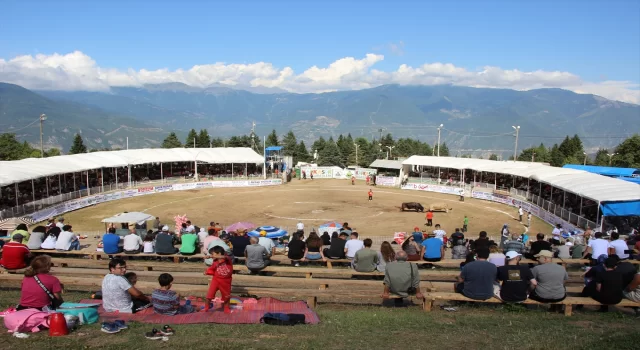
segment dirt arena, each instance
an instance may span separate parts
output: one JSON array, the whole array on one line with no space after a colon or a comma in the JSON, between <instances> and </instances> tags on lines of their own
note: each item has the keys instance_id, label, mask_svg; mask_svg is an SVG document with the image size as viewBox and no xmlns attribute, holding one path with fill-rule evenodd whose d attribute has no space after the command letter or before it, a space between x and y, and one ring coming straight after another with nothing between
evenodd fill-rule
<instances>
[{"instance_id":1,"label":"dirt arena","mask_svg":"<svg viewBox=\"0 0 640 350\"><path fill-rule=\"evenodd\" d=\"M104 232L103 218L125 211L143 211L159 217L162 222L174 226L174 216L185 214L196 225L206 227L210 221L220 222L223 226L240 221L248 221L258 225L270 225L292 229L300 219L308 230L330 220L348 223L364 237L393 237L393 232L412 231L415 226L425 228L425 213L401 212L400 208L401 202L419 201L426 209L433 203L445 203L452 209L447 213L435 212L434 225L438 223L449 233L462 226L464 215L469 217L469 236L475 236L481 230L487 231L490 236L497 237L503 224L508 223L512 232L522 233L526 228L517 221L517 209L500 204L467 198L465 202L459 202L456 196L429 192L402 190L382 187L373 187L373 201L369 202L367 196L368 187L362 182L357 182L355 186L346 180L295 180L287 185L255 188L234 188L194 190L169 192L126 199L101 204L64 215L67 223L71 224L77 233L91 233ZM534 217L531 232L549 232L550 226Z\"/></svg>"}]
</instances>

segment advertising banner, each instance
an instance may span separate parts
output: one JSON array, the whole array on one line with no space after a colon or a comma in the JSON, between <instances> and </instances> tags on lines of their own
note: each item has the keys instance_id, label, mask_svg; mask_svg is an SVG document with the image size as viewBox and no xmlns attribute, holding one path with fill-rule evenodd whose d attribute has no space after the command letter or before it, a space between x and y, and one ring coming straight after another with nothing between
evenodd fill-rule
<instances>
[{"instance_id":1,"label":"advertising banner","mask_svg":"<svg viewBox=\"0 0 640 350\"><path fill-rule=\"evenodd\" d=\"M402 189L414 190L427 191L448 194L459 195L462 188L449 186L445 186L429 184L410 183L402 186Z\"/></svg>"},{"instance_id":2,"label":"advertising banner","mask_svg":"<svg viewBox=\"0 0 640 350\"><path fill-rule=\"evenodd\" d=\"M394 187L398 183L398 179L397 177L385 176L377 176L376 179L376 185L383 186L387 186Z\"/></svg>"}]
</instances>

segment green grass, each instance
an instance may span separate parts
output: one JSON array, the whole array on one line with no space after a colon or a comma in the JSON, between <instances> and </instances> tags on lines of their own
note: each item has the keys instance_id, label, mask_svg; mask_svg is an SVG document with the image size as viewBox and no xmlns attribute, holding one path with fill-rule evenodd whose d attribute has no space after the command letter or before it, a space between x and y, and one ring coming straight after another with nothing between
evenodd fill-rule
<instances>
[{"instance_id":1,"label":"green grass","mask_svg":"<svg viewBox=\"0 0 640 350\"><path fill-rule=\"evenodd\" d=\"M177 333L167 342L147 340L142 335L154 326L132 323L129 329L113 335L100 332L98 324L83 326L66 337L50 338L45 331L25 339L18 339L5 332L0 333L0 349L175 349L324 349L479 349L483 348L504 349L637 349L640 342L640 320L627 313L618 312L600 313L592 311L576 312L572 318L542 310L526 310L521 306L500 306L472 305L458 306L456 313L437 310L431 313L422 312L419 307L391 308L372 306L323 304L317 310L322 323L314 326L224 325L207 324L176 326ZM0 295L0 308L5 309L19 299L19 290L1 290ZM86 293L70 293L65 293L65 300L76 301L87 297Z\"/></svg>"}]
</instances>

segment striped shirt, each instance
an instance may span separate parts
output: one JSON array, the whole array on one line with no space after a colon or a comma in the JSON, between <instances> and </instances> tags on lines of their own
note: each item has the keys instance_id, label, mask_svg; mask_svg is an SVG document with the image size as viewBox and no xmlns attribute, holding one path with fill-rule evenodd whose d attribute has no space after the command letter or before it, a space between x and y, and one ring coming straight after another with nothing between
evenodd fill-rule
<instances>
[{"instance_id":1,"label":"striped shirt","mask_svg":"<svg viewBox=\"0 0 640 350\"><path fill-rule=\"evenodd\" d=\"M505 252L512 251L514 251L520 254L522 253L524 249L524 245L523 243L516 240L511 240L505 242L503 247Z\"/></svg>"},{"instance_id":2,"label":"striped shirt","mask_svg":"<svg viewBox=\"0 0 640 350\"><path fill-rule=\"evenodd\" d=\"M175 291L167 290L155 289L152 294L152 301L154 312L158 314L167 315L175 315L179 309L175 306L179 306L180 302L179 296Z\"/></svg>"}]
</instances>

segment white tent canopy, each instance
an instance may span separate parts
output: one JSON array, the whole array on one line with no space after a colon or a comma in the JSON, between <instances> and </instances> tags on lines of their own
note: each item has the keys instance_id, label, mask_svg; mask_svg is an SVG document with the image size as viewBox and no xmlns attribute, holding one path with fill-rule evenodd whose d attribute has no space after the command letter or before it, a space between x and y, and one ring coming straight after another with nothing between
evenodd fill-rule
<instances>
[{"instance_id":1,"label":"white tent canopy","mask_svg":"<svg viewBox=\"0 0 640 350\"><path fill-rule=\"evenodd\" d=\"M412 165L458 169L469 169L477 171L504 174L527 178L546 183L560 189L601 202L633 201L640 200L640 186L633 183L580 170L552 167L541 163L504 161L497 161L477 159L446 157L420 156L413 156L403 161L403 165Z\"/></svg>"},{"instance_id":2,"label":"white tent canopy","mask_svg":"<svg viewBox=\"0 0 640 350\"><path fill-rule=\"evenodd\" d=\"M129 212L127 213L121 213L111 217L103 219L102 222L107 223L136 223L140 224L146 221L154 219L154 216L146 213L138 212Z\"/></svg>"},{"instance_id":3,"label":"white tent canopy","mask_svg":"<svg viewBox=\"0 0 640 350\"><path fill-rule=\"evenodd\" d=\"M180 162L199 162L217 164L235 163L240 164L260 164L264 162L263 157L250 148L176 148L172 149L139 149L115 151L106 151L42 158L31 158L15 161L0 161L0 186L5 186L24 181L61 174L71 173L103 168L124 167L130 165L135 165L155 163Z\"/></svg>"},{"instance_id":4,"label":"white tent canopy","mask_svg":"<svg viewBox=\"0 0 640 350\"><path fill-rule=\"evenodd\" d=\"M402 161L394 160L377 159L372 163L370 165L371 169L372 168L395 169L398 170L402 168Z\"/></svg>"}]
</instances>

